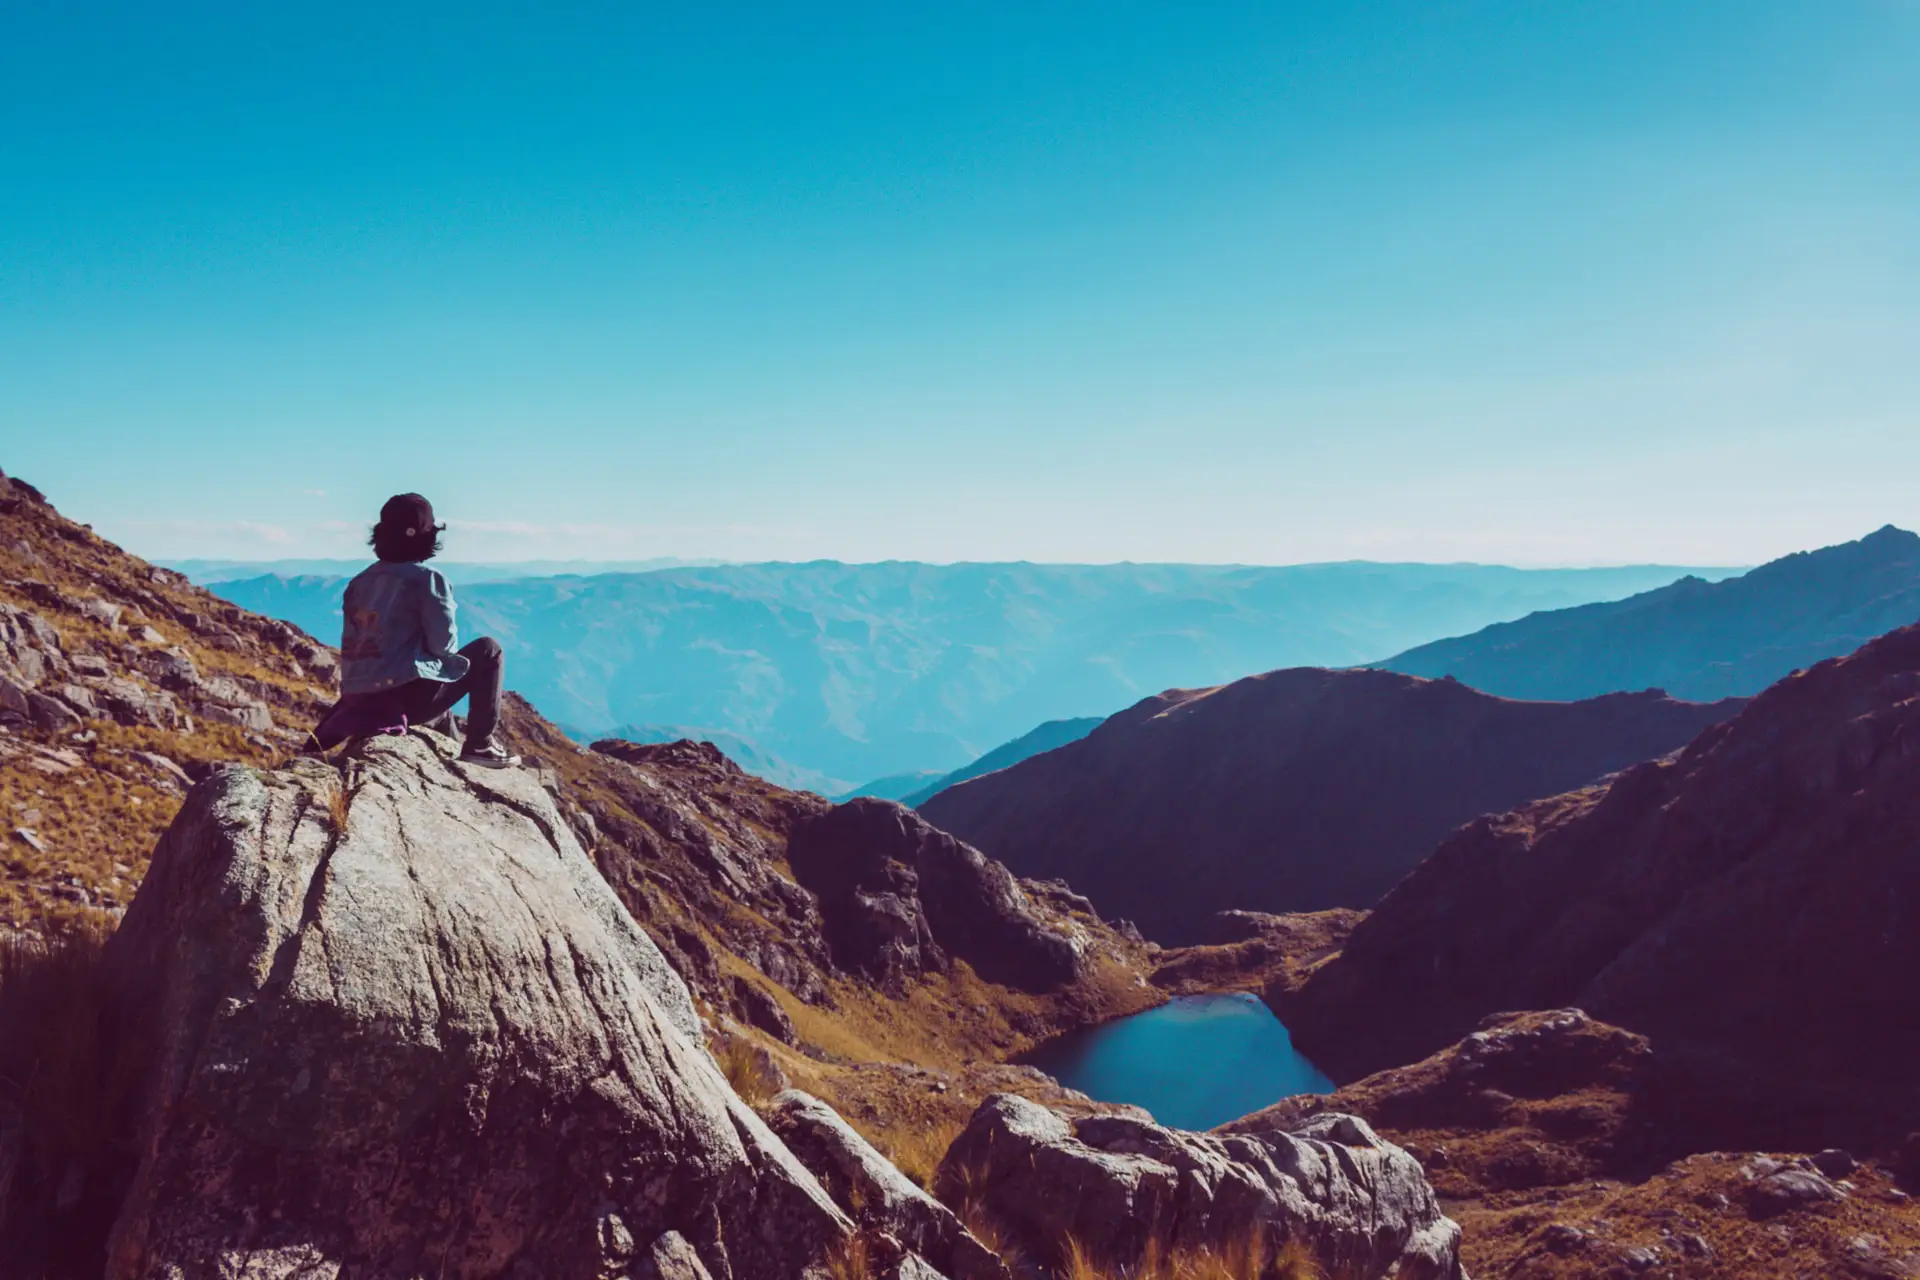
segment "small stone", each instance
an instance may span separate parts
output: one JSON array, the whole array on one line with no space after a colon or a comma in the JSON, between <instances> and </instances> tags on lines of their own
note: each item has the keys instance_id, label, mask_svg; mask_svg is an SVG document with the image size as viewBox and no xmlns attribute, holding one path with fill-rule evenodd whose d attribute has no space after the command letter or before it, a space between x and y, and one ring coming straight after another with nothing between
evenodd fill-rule
<instances>
[{"instance_id":1,"label":"small stone","mask_svg":"<svg viewBox=\"0 0 1920 1280\"><path fill-rule=\"evenodd\" d=\"M1756 1216L1765 1217L1845 1198L1846 1193L1815 1171L1789 1168L1762 1178L1749 1191L1749 1207Z\"/></svg>"},{"instance_id":2,"label":"small stone","mask_svg":"<svg viewBox=\"0 0 1920 1280\"><path fill-rule=\"evenodd\" d=\"M129 754L133 759L160 773L167 778L183 786L192 786L192 780L183 767L173 760L157 753L145 751L136 751Z\"/></svg>"},{"instance_id":3,"label":"small stone","mask_svg":"<svg viewBox=\"0 0 1920 1280\"><path fill-rule=\"evenodd\" d=\"M99 598L89 598L79 602L77 608L82 615L111 628L117 628L124 610L123 606Z\"/></svg>"},{"instance_id":4,"label":"small stone","mask_svg":"<svg viewBox=\"0 0 1920 1280\"><path fill-rule=\"evenodd\" d=\"M1554 1223L1545 1228L1541 1234L1542 1243L1551 1251L1560 1254L1578 1252L1585 1249L1589 1242L1588 1234L1577 1227L1564 1223Z\"/></svg>"},{"instance_id":5,"label":"small stone","mask_svg":"<svg viewBox=\"0 0 1920 1280\"><path fill-rule=\"evenodd\" d=\"M1637 1247L1625 1251L1621 1256L1621 1260L1631 1271L1638 1272L1646 1271L1658 1266L1661 1260L1660 1250L1652 1247Z\"/></svg>"},{"instance_id":6,"label":"small stone","mask_svg":"<svg viewBox=\"0 0 1920 1280\"><path fill-rule=\"evenodd\" d=\"M1816 1154L1810 1158L1810 1163L1815 1170L1829 1178L1836 1179L1848 1177L1858 1166L1858 1161L1847 1151L1831 1147Z\"/></svg>"},{"instance_id":7,"label":"small stone","mask_svg":"<svg viewBox=\"0 0 1920 1280\"><path fill-rule=\"evenodd\" d=\"M47 847L35 830L25 827L16 827L13 832L14 836L36 852L43 854L47 853Z\"/></svg>"},{"instance_id":8,"label":"small stone","mask_svg":"<svg viewBox=\"0 0 1920 1280\"><path fill-rule=\"evenodd\" d=\"M1684 1257L1696 1259L1711 1259L1715 1253L1713 1247L1703 1236L1692 1233L1675 1236L1675 1244Z\"/></svg>"},{"instance_id":9,"label":"small stone","mask_svg":"<svg viewBox=\"0 0 1920 1280\"><path fill-rule=\"evenodd\" d=\"M145 643L158 645L167 643L167 637L151 625L143 625L134 633L135 638Z\"/></svg>"}]
</instances>

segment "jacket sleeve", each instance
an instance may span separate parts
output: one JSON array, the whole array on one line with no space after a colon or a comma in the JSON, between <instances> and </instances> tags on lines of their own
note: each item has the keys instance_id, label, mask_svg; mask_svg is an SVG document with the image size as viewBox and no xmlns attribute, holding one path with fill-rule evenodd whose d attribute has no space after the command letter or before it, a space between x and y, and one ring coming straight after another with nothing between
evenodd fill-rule
<instances>
[{"instance_id":1,"label":"jacket sleeve","mask_svg":"<svg viewBox=\"0 0 1920 1280\"><path fill-rule=\"evenodd\" d=\"M430 655L438 657L452 657L458 650L457 630L455 618L456 606L450 586L440 572L429 570L428 583L428 596L423 604L422 629L425 648Z\"/></svg>"}]
</instances>

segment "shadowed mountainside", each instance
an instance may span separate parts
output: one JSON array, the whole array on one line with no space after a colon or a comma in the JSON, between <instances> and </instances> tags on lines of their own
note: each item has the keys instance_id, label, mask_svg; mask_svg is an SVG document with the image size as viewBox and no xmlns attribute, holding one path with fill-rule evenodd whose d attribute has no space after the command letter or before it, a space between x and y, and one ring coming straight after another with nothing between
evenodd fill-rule
<instances>
[{"instance_id":1,"label":"shadowed mountainside","mask_svg":"<svg viewBox=\"0 0 1920 1280\"><path fill-rule=\"evenodd\" d=\"M1778 559L1736 578L1710 583L1693 576L1628 599L1534 614L1518 621L1495 624L1471 635L1420 646L1377 665L1385 669L1429 677L1449 675L1490 693L1519 698L1573 699L1615 691L1660 688L1680 698L1709 699L1753 694L1792 671L1852 651L1876 636L1920 619L1920 536L1888 525L1862 540Z\"/></svg>"},{"instance_id":2,"label":"shadowed mountainside","mask_svg":"<svg viewBox=\"0 0 1920 1280\"><path fill-rule=\"evenodd\" d=\"M1894 1142L1920 1125L1920 1087L1908 1065L1920 1054L1920 1004L1909 976L1920 962L1920 627L1909 627L1772 685L1731 721L1708 730L1674 759L1636 765L1608 783L1477 820L1447 841L1355 928L1343 951L1276 1003L1304 1050L1341 1081L1429 1054L1495 1011L1574 1005L1650 1038L1703 1143Z\"/></svg>"},{"instance_id":3,"label":"shadowed mountainside","mask_svg":"<svg viewBox=\"0 0 1920 1280\"><path fill-rule=\"evenodd\" d=\"M904 797L902 802L917 807L941 792L964 781L1006 768L1032 757L1082 739L1103 723L1100 716L1047 721L1026 734L987 753L971 763L923 786Z\"/></svg>"},{"instance_id":4,"label":"shadowed mountainside","mask_svg":"<svg viewBox=\"0 0 1920 1280\"><path fill-rule=\"evenodd\" d=\"M1215 911L1231 908L1275 912L1371 906L1449 831L1478 814L1558 791L1676 748L1735 711L1737 703L1691 704L1653 694L1617 695L1569 704L1496 699L1454 682L1423 680L1381 671L1304 669L1271 672L1214 689L1170 691L1112 717L1083 740L944 791L921 806L929 819L1026 875L1065 878L1109 915L1130 918L1163 943L1200 941Z\"/></svg>"}]
</instances>

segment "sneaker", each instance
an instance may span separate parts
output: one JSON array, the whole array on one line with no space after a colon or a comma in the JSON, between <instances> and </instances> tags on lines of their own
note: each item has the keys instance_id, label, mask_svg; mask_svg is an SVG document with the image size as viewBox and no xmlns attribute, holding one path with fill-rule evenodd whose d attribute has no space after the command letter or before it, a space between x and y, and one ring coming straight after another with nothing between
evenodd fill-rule
<instances>
[{"instance_id":1,"label":"sneaker","mask_svg":"<svg viewBox=\"0 0 1920 1280\"><path fill-rule=\"evenodd\" d=\"M460 758L464 762L483 767L499 769L514 767L521 765L521 757L508 752L490 735L485 741L467 744Z\"/></svg>"}]
</instances>

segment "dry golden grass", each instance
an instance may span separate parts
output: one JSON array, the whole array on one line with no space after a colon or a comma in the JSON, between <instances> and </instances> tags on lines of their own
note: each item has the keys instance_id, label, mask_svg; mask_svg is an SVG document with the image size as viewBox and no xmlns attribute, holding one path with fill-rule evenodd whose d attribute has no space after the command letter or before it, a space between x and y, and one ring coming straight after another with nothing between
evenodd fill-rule
<instances>
[{"instance_id":1,"label":"dry golden grass","mask_svg":"<svg viewBox=\"0 0 1920 1280\"><path fill-rule=\"evenodd\" d=\"M723 1034L712 1047L713 1055L727 1081L737 1095L750 1106L758 1108L772 1099L780 1090L780 1084L770 1068L765 1050L744 1034Z\"/></svg>"},{"instance_id":2,"label":"dry golden grass","mask_svg":"<svg viewBox=\"0 0 1920 1280\"><path fill-rule=\"evenodd\" d=\"M925 1122L897 1127L887 1131L874 1143L897 1169L925 1190L932 1190L939 1165L954 1141L965 1127L966 1116L949 1113L928 1118Z\"/></svg>"},{"instance_id":3,"label":"dry golden grass","mask_svg":"<svg viewBox=\"0 0 1920 1280\"><path fill-rule=\"evenodd\" d=\"M1020 1259L1020 1251L987 1206L984 1191L984 1176L977 1168L966 1168L959 1171L958 1185L947 1200L947 1207L952 1210L970 1234L991 1252L1017 1269Z\"/></svg>"},{"instance_id":4,"label":"dry golden grass","mask_svg":"<svg viewBox=\"0 0 1920 1280\"><path fill-rule=\"evenodd\" d=\"M337 837L344 837L348 828L351 794L344 778L336 778L323 790L331 829Z\"/></svg>"},{"instance_id":5,"label":"dry golden grass","mask_svg":"<svg viewBox=\"0 0 1920 1280\"><path fill-rule=\"evenodd\" d=\"M855 1231L830 1251L826 1259L827 1271L832 1280L872 1280L877 1272L872 1250L866 1231Z\"/></svg>"},{"instance_id":6,"label":"dry golden grass","mask_svg":"<svg viewBox=\"0 0 1920 1280\"><path fill-rule=\"evenodd\" d=\"M1112 1271L1096 1262L1091 1252L1074 1236L1069 1233L1062 1243L1062 1259L1055 1273L1057 1280L1119 1280Z\"/></svg>"},{"instance_id":7,"label":"dry golden grass","mask_svg":"<svg viewBox=\"0 0 1920 1280\"><path fill-rule=\"evenodd\" d=\"M1058 1257L1051 1271L1056 1280L1330 1280L1311 1250L1296 1238L1286 1241L1277 1251L1270 1249L1266 1229L1254 1226L1244 1237L1215 1246L1169 1250L1158 1241L1149 1241L1140 1258L1129 1263L1117 1263L1102 1257L1098 1250L1070 1234L1057 1242Z\"/></svg>"}]
</instances>

